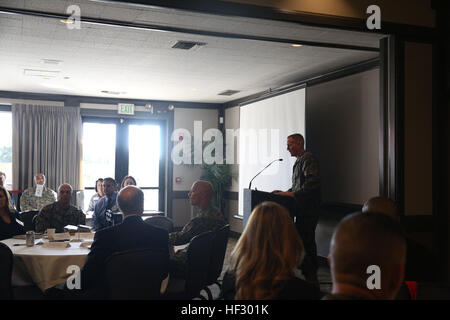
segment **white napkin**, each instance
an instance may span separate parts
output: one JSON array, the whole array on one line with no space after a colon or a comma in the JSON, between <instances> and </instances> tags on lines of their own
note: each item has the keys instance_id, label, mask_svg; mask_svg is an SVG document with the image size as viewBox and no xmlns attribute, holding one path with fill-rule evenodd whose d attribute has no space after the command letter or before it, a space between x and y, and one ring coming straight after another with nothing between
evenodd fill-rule
<instances>
[{"instance_id":1,"label":"white napkin","mask_svg":"<svg viewBox=\"0 0 450 320\"><path fill-rule=\"evenodd\" d=\"M70 247L70 244L66 242L47 242L49 243L44 243L42 246L45 248L49 248L62 249Z\"/></svg>"}]
</instances>

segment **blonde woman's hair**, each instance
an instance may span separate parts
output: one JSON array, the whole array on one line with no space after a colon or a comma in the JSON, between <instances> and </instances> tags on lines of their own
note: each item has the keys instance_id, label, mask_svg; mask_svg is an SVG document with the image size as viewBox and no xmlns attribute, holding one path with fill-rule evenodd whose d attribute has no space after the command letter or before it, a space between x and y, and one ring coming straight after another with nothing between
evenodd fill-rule
<instances>
[{"instance_id":1,"label":"blonde woman's hair","mask_svg":"<svg viewBox=\"0 0 450 320\"><path fill-rule=\"evenodd\" d=\"M304 255L304 247L301 239L287 210L283 207L273 202L263 202L254 209L249 219L245 229L231 254L231 266L234 270L236 277L236 292L235 299L256 300L275 299L282 287L283 281L294 277L294 268L302 262Z\"/></svg>"}]
</instances>

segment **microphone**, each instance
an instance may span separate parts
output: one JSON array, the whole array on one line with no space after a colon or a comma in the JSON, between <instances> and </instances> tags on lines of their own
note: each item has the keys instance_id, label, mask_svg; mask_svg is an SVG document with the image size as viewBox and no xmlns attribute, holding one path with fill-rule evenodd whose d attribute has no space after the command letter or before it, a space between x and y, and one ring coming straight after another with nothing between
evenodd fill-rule
<instances>
[{"instance_id":1,"label":"microphone","mask_svg":"<svg viewBox=\"0 0 450 320\"><path fill-rule=\"evenodd\" d=\"M283 161L283 160L281 157L280 159L276 159L271 162L258 173L253 177L249 184L249 189L251 189L251 185L253 180L261 173L272 164L277 161Z\"/></svg>"},{"instance_id":2,"label":"microphone","mask_svg":"<svg viewBox=\"0 0 450 320\"><path fill-rule=\"evenodd\" d=\"M78 237L76 240L75 238L70 240L70 242L82 242L85 240L81 239L80 238L80 215L78 215L77 220L77 225Z\"/></svg>"}]
</instances>

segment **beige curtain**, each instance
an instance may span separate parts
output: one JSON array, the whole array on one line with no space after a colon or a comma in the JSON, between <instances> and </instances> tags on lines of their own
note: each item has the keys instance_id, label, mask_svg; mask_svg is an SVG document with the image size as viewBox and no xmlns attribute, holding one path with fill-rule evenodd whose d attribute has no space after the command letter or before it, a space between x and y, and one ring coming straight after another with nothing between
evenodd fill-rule
<instances>
[{"instance_id":1,"label":"beige curtain","mask_svg":"<svg viewBox=\"0 0 450 320\"><path fill-rule=\"evenodd\" d=\"M70 183L74 189L80 189L80 165L82 157L81 137L82 133L82 123L79 107L61 107L37 105L13 104L12 109L13 133L13 173L14 189L24 189L33 185L33 178L35 174L41 172L45 174L47 180L46 185L55 191L61 183Z\"/></svg>"}]
</instances>

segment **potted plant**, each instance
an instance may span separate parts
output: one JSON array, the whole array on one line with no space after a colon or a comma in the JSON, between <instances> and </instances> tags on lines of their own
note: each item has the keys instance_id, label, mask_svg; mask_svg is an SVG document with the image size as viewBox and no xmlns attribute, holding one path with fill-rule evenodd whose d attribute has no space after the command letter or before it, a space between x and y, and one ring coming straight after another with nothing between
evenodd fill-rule
<instances>
[{"instance_id":1,"label":"potted plant","mask_svg":"<svg viewBox=\"0 0 450 320\"><path fill-rule=\"evenodd\" d=\"M216 207L225 215L225 202L224 195L225 189L231 185L233 175L231 171L231 165L227 164L203 164L202 167L204 173L201 178L205 180L210 182L213 186L215 193L213 198L213 202Z\"/></svg>"}]
</instances>

